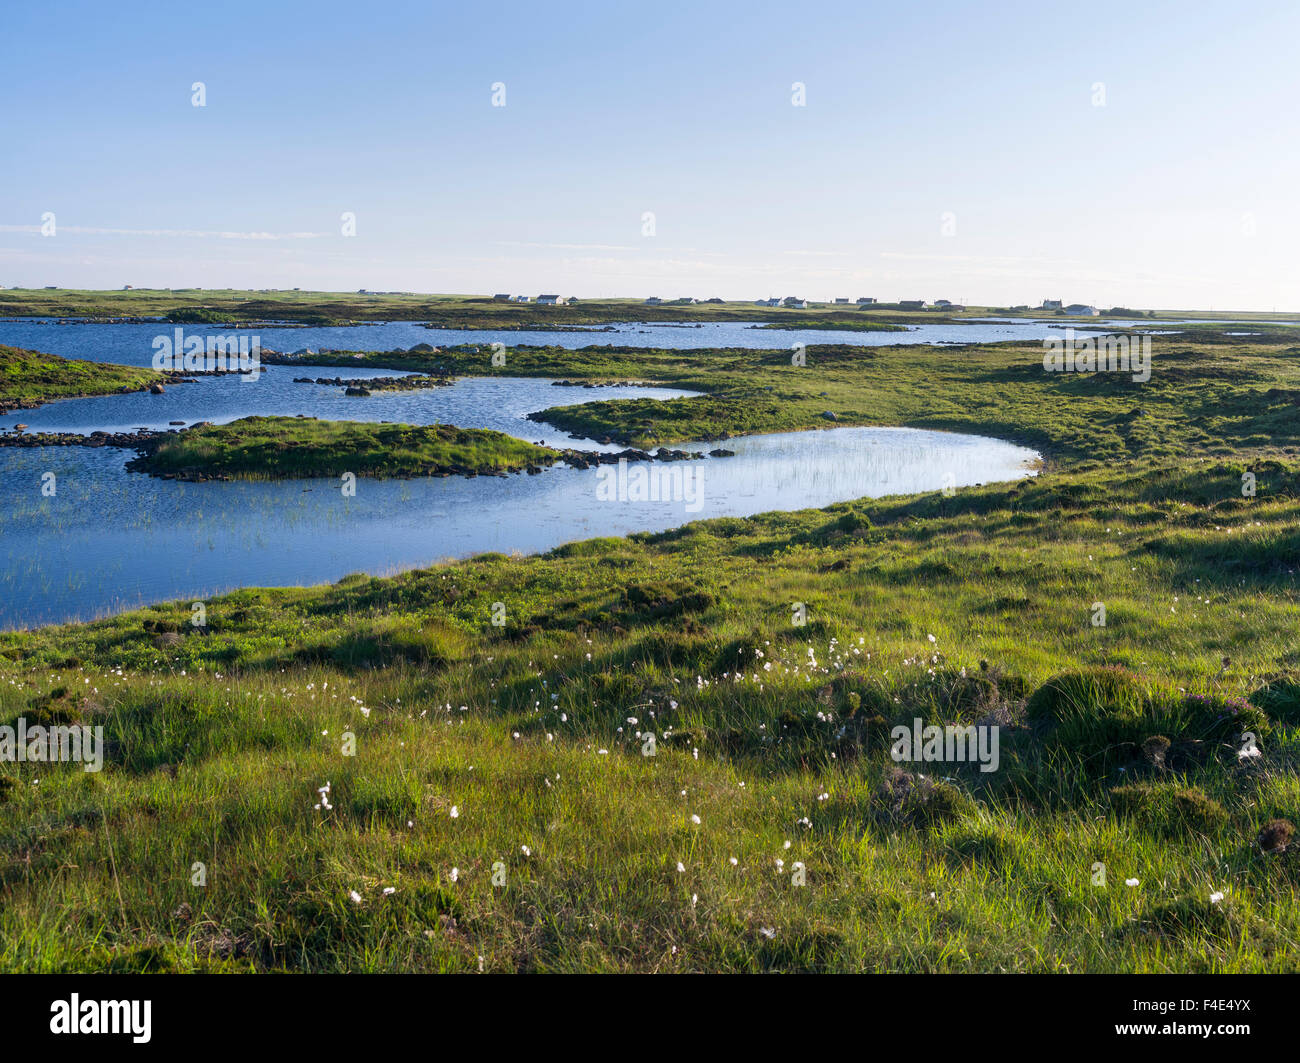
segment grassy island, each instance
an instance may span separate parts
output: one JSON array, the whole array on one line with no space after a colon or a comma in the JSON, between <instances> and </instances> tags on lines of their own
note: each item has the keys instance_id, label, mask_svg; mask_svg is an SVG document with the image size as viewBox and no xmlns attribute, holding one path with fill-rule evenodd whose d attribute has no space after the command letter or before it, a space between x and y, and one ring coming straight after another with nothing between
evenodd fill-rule
<instances>
[{"instance_id":1,"label":"grassy island","mask_svg":"<svg viewBox=\"0 0 1300 1063\"><path fill-rule=\"evenodd\" d=\"M161 475L278 479L336 476L346 473L379 478L442 475L492 475L552 464L561 454L495 431L448 426L325 421L302 417L248 417L227 424L199 426L164 436L154 448L131 465L138 470Z\"/></svg>"},{"instance_id":2,"label":"grassy island","mask_svg":"<svg viewBox=\"0 0 1300 1063\"><path fill-rule=\"evenodd\" d=\"M32 408L57 399L86 397L143 390L166 379L164 375L152 370L99 362L63 358L56 355L0 345L0 413Z\"/></svg>"}]
</instances>

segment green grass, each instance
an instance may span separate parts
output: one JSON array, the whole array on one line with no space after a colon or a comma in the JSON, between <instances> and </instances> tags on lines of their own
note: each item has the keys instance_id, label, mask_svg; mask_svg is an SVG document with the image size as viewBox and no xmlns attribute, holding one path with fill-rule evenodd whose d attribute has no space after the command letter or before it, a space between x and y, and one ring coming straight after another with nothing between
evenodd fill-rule
<instances>
[{"instance_id":1,"label":"green grass","mask_svg":"<svg viewBox=\"0 0 1300 1063\"><path fill-rule=\"evenodd\" d=\"M458 428L453 426L321 421L312 417L247 417L226 424L197 427L165 436L157 448L134 463L132 467L158 475L175 474L268 478L298 478L336 476L346 473L372 477L405 477L456 474L463 475L496 474L549 464L558 458L560 453L492 430Z\"/></svg>"},{"instance_id":2,"label":"green grass","mask_svg":"<svg viewBox=\"0 0 1300 1063\"><path fill-rule=\"evenodd\" d=\"M150 384L165 380L163 375L151 370L134 368L107 363L67 359L54 355L0 345L0 412L29 408L57 399L93 396L146 389Z\"/></svg>"},{"instance_id":3,"label":"green grass","mask_svg":"<svg viewBox=\"0 0 1300 1063\"><path fill-rule=\"evenodd\" d=\"M611 403L592 424L659 436L734 423L807 426L827 407L851 421L924 424L1029 440L1050 456L1042 476L1021 482L692 524L669 532L590 540L524 559L490 555L386 578L354 575L328 587L241 591L206 602L206 627L192 627L190 602L169 603L87 624L0 635L0 723L19 717L101 722L111 745L100 776L65 766L0 765L0 914L2 970L621 971L1295 971L1300 950L1300 844L1279 849L1300 817L1300 470L1296 350L1280 339L1251 346L1212 337L1158 341L1151 382L1047 375L1031 347L811 351L804 370L755 352L510 352L507 373L693 383L721 418ZM894 763L889 728L924 722L999 725L1000 769ZM645 730L656 733L656 756L643 756Z\"/></svg>"}]
</instances>

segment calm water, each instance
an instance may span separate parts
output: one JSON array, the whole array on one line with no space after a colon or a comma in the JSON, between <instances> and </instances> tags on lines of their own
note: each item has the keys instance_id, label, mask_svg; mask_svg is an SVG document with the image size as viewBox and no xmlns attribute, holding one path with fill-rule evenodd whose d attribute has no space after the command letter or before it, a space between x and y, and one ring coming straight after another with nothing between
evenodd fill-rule
<instances>
[{"instance_id":1,"label":"calm water","mask_svg":"<svg viewBox=\"0 0 1300 1063\"><path fill-rule=\"evenodd\" d=\"M1033 341L1059 336L1060 322L1025 320L987 320L966 324L909 326L906 332L881 332L763 329L745 322L674 324L623 323L606 332L601 327L580 331L507 331L428 329L413 321L332 328L261 328L236 331L220 326L184 325L185 335L258 335L262 347L284 352L304 350L390 350L425 343L435 346L465 344L548 345L574 349L589 346L637 346L674 349L735 347L765 349L787 348L796 343L865 345L994 343L1012 340ZM165 324L57 324L47 319L19 320L0 320L0 343L78 358L142 366L151 363L154 337L172 334L173 326ZM1094 320L1089 326L1108 324Z\"/></svg>"},{"instance_id":2,"label":"calm water","mask_svg":"<svg viewBox=\"0 0 1300 1063\"><path fill-rule=\"evenodd\" d=\"M337 480L186 484L125 472L128 450L74 448L0 449L0 628L95 617L165 599L195 600L243 586L314 585L357 571L384 574L483 552L530 553L583 538L671 528L696 519L818 507L849 499L934 490L1031 476L1036 453L987 438L898 428L839 428L812 432L746 437L726 442L736 457L628 467L629 476L686 477L668 501L604 498L599 471L555 467L535 476L358 481L355 497L342 497ZM164 395L136 394L64 401L0 418L0 430L24 422L32 431L86 431L168 427L170 421L227 421L252 414L309 415L321 418L451 424L495 429L525 439L588 449L610 449L525 419L530 411L594 400L689 395L673 388L561 388L541 379L465 378L446 388L347 399L337 387L292 383L293 376L379 376L380 371L305 366L266 367L256 383L232 375L169 387ZM262 344L286 351L312 346L382 349L413 344L471 341L648 344L667 346L782 346L802 336L828 343L829 333L756 331L732 324L686 329L630 325L615 334L433 333L416 325L261 331ZM0 321L0 341L71 356L148 365L159 326L62 326ZM1025 324L954 327L972 341L975 329L997 328L1024 337ZM54 472L57 493L44 497L41 477ZM898 342L908 334L873 334L872 342ZM851 333L846 341L862 344L865 334Z\"/></svg>"},{"instance_id":3,"label":"calm water","mask_svg":"<svg viewBox=\"0 0 1300 1063\"><path fill-rule=\"evenodd\" d=\"M689 472L697 477L672 501L605 500L598 493L598 471L556 467L534 476L429 479L401 481L358 480L355 497L342 497L337 480L184 484L124 472L126 452L76 448L0 449L0 480L6 487L0 518L0 627L24 627L68 619L86 619L156 600L201 598L240 586L317 584L357 571L382 574L488 551L535 552L582 538L675 527L695 519L822 506L843 500L1030 476L1034 452L993 439L909 429L842 428L823 431L739 438L726 444L737 456L686 463L628 465L663 475ZM57 496L41 497L41 476L49 470L57 476Z\"/></svg>"}]
</instances>

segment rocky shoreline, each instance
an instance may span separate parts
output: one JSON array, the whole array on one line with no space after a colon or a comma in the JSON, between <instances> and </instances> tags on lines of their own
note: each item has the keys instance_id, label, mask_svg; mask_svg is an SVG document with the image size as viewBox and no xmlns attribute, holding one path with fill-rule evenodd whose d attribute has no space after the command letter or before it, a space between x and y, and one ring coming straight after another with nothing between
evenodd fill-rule
<instances>
[{"instance_id":1,"label":"rocky shoreline","mask_svg":"<svg viewBox=\"0 0 1300 1063\"><path fill-rule=\"evenodd\" d=\"M112 447L131 449L146 447L172 433L145 429L128 432L113 433L98 431L88 434L65 432L47 432L27 433L23 430L26 426L18 425L13 432L0 432L0 447L27 448L50 446L80 446L92 448Z\"/></svg>"},{"instance_id":2,"label":"rocky shoreline","mask_svg":"<svg viewBox=\"0 0 1300 1063\"><path fill-rule=\"evenodd\" d=\"M455 379L449 375L422 374L414 376L401 377L348 378L306 377L293 378L293 383L303 383L327 386L344 387L346 395L364 397L369 395L374 391L400 391L421 390L454 385Z\"/></svg>"},{"instance_id":3,"label":"rocky shoreline","mask_svg":"<svg viewBox=\"0 0 1300 1063\"><path fill-rule=\"evenodd\" d=\"M561 387L580 387L586 389L626 387L664 387L662 383L632 380L586 381L564 379L552 381L550 386Z\"/></svg>"}]
</instances>

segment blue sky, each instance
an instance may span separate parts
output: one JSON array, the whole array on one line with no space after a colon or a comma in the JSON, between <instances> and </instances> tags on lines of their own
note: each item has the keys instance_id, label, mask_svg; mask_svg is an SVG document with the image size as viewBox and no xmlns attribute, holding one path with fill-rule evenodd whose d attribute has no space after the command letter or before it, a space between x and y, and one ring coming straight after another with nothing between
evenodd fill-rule
<instances>
[{"instance_id":1,"label":"blue sky","mask_svg":"<svg viewBox=\"0 0 1300 1063\"><path fill-rule=\"evenodd\" d=\"M1295 68L1300 4L1276 3L688 3L305 4L224 2L10 5L0 46L0 285L87 287L266 287L647 296L948 298L976 303L1036 303L1045 298L1139 307L1299 310L1300 79ZM205 83L206 106L191 106L193 82ZM356 236L342 235L342 213L355 214ZM44 213L55 213L55 236L40 234ZM805 106L792 106L793 83L805 85ZM505 107L491 105L496 82L505 83ZM654 236L642 235L645 212L654 213Z\"/></svg>"}]
</instances>

